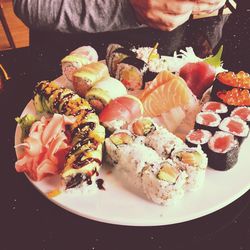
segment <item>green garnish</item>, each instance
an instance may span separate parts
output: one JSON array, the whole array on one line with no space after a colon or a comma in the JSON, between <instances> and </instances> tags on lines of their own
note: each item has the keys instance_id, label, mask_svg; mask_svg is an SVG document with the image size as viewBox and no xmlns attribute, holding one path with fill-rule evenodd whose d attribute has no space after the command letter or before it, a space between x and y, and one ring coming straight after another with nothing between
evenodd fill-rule
<instances>
[{"instance_id":1,"label":"green garnish","mask_svg":"<svg viewBox=\"0 0 250 250\"><path fill-rule=\"evenodd\" d=\"M26 114L25 116L20 118L21 117L17 117L15 118L16 122L20 125L22 131L22 135L21 140L22 140L28 136L29 134L30 129L32 125L35 121L37 121L36 117L34 115L30 114Z\"/></svg>"},{"instance_id":2,"label":"green garnish","mask_svg":"<svg viewBox=\"0 0 250 250\"><path fill-rule=\"evenodd\" d=\"M216 68L220 67L222 63L222 59L221 61L223 49L223 45L222 45L216 54L217 55L210 56L204 59L203 61L211 65Z\"/></svg>"}]
</instances>

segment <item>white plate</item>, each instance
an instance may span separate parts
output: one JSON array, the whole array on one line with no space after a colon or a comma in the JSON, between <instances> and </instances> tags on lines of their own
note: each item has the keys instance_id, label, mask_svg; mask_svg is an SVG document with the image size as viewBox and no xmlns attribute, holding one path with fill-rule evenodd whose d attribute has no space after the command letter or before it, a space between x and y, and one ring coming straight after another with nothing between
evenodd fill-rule
<instances>
[{"instance_id":1,"label":"white plate","mask_svg":"<svg viewBox=\"0 0 250 250\"><path fill-rule=\"evenodd\" d=\"M230 170L223 172L218 171L208 168L204 185L201 189L192 193L186 193L181 201L174 206L170 207L162 207L151 202L140 196L124 186L115 176L115 174L111 174L104 167L101 172L101 176L104 180L105 191L99 190L95 193L85 195L81 194L74 194L66 193L50 199L53 202L64 209L83 217L98 221L114 224L124 225L143 226L168 225L192 220L211 213L224 207L238 198L250 189L250 180L249 155L250 139L249 137L241 147L238 163ZM58 181L58 177L50 177L38 182L31 182L39 191L47 197L46 193L56 188ZM35 113L32 100L24 109L22 116L28 113ZM18 125L15 136L15 143L19 143L21 131Z\"/></svg>"}]
</instances>

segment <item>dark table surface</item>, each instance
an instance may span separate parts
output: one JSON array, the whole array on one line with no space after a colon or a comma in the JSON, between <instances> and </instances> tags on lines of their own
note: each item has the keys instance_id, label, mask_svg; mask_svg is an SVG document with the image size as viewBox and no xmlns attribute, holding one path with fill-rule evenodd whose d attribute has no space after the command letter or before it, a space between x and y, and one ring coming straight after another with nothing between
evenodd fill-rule
<instances>
[{"instance_id":1,"label":"dark table surface","mask_svg":"<svg viewBox=\"0 0 250 250\"><path fill-rule=\"evenodd\" d=\"M0 207L1 215L1 238L0 249L87 249L91 250L106 249L211 249L225 249L250 250L250 192L248 192L231 204L220 210L204 217L187 222L173 225L156 227L132 227L112 225L89 220L70 213L55 205L43 196L34 188L23 174L17 174L13 166L16 159L14 149L14 135L16 124L14 118L20 114L32 96L32 91L36 82L43 79L53 79L60 75L60 59L72 49L83 44L83 40L93 45L103 57L106 44L113 41L125 41L125 37L132 44L140 44L142 40L151 45L162 35L155 31L142 31L143 35L139 33L140 39L132 32L116 35L102 34L84 39L74 39L70 36L58 34L52 43L47 41L49 45L37 46L10 51L0 52L0 62L7 70L12 79L5 83L4 89L0 95L0 111L1 117L0 132L1 178L1 203ZM223 29L222 38L217 41L224 46L224 53L223 57L226 68L237 71L243 69L250 72L250 22L249 13L229 17ZM160 45L166 48L165 52L171 54L173 50L185 46L176 43L176 47L169 47L163 35ZM191 38L195 32L199 33L199 26L203 31L203 21L199 20L187 25L196 25L194 33L188 31ZM211 28L216 22L217 18L208 18L206 22ZM215 42L210 49L219 47ZM205 38L202 44L207 48ZM212 30L207 31L212 36ZM201 53L198 47L196 53ZM47 36L45 40L50 40Z\"/></svg>"}]
</instances>

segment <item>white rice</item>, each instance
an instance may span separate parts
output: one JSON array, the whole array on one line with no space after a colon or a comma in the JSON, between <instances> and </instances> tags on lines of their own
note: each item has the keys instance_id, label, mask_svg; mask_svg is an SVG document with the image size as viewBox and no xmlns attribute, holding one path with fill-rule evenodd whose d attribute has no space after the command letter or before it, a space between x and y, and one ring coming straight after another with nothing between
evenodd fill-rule
<instances>
[{"instance_id":1,"label":"white rice","mask_svg":"<svg viewBox=\"0 0 250 250\"><path fill-rule=\"evenodd\" d=\"M162 127L159 127L159 128L148 135L147 136L145 140L145 144L149 147L153 148L158 154L162 157L168 158L170 154L175 147L178 147L184 145L184 143L181 139L177 137L166 129Z\"/></svg>"},{"instance_id":2,"label":"white rice","mask_svg":"<svg viewBox=\"0 0 250 250\"><path fill-rule=\"evenodd\" d=\"M142 176L142 184L143 190L147 197L154 202L161 205L170 205L175 203L183 197L184 193L184 186L186 179L187 175L185 171L180 171L179 175L175 183L171 183L167 181L161 180L157 178L157 175L160 169L160 165L159 164L155 164L155 165L149 167L144 170Z\"/></svg>"},{"instance_id":3,"label":"white rice","mask_svg":"<svg viewBox=\"0 0 250 250\"><path fill-rule=\"evenodd\" d=\"M173 160L178 166L180 170L186 171L187 175L185 189L188 191L193 191L198 189L203 185L205 177L206 170L208 163L208 159L206 154L204 153L199 145L195 148L190 148L184 147L177 148L173 151L171 155ZM200 166L198 167L186 164L178 160L176 156L177 153L181 151L191 151L189 150L194 150L198 152L202 155L202 162Z\"/></svg>"}]
</instances>

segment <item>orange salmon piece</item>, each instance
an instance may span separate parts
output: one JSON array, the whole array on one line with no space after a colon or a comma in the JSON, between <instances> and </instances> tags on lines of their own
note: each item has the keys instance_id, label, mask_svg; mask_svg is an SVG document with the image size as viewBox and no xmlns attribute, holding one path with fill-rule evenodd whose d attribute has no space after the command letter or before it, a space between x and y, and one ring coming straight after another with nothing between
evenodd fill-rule
<instances>
[{"instance_id":1,"label":"orange salmon piece","mask_svg":"<svg viewBox=\"0 0 250 250\"><path fill-rule=\"evenodd\" d=\"M163 112L167 112L173 108L179 107L184 108L188 105L193 98L192 92L191 92L186 83L182 78L177 76L173 77L172 78L170 74L170 78L166 81L163 81L163 77L159 79L163 82L159 81L159 85L152 90L145 96L141 99L143 104L145 115L152 116L160 116Z\"/></svg>"}]
</instances>

